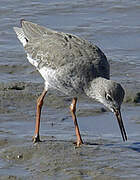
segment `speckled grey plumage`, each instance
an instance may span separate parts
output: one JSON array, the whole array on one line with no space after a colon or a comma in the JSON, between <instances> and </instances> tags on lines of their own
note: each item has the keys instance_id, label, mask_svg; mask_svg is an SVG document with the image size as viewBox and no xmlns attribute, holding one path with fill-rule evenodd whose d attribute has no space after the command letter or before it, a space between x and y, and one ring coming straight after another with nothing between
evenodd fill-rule
<instances>
[{"instance_id":1,"label":"speckled grey plumage","mask_svg":"<svg viewBox=\"0 0 140 180\"><path fill-rule=\"evenodd\" d=\"M105 56L101 50L96 46L85 40L73 35L48 29L33 23L24 21L22 23L22 30L27 41L26 45L24 47L29 56L37 62L37 68L40 69L44 67L50 68L56 70L57 75L55 76L55 80L53 80L58 82L53 82L53 88L57 89L65 94L70 95L77 94L83 92L83 88L88 85L88 83L97 77L101 77L109 79L109 64Z\"/></svg>"},{"instance_id":2,"label":"speckled grey plumage","mask_svg":"<svg viewBox=\"0 0 140 180\"><path fill-rule=\"evenodd\" d=\"M101 77L109 78L109 65L105 56L99 48L85 40L73 35L55 31L45 28L36 24L30 23L32 22L23 21L22 24L22 28L25 35L28 41L28 42L25 47L24 47L27 53L29 53L34 60L40 60L39 67L46 66L56 69L63 66L68 65L68 63L74 63L74 65L77 61L77 64L82 65L82 63L85 69L87 65L87 70L94 72L94 77L103 76Z\"/></svg>"},{"instance_id":3,"label":"speckled grey plumage","mask_svg":"<svg viewBox=\"0 0 140 180\"><path fill-rule=\"evenodd\" d=\"M71 96L78 96L82 94L85 94L94 99L106 105L110 109L109 105L107 103L105 94L111 94L112 98L117 106L121 105L124 95L124 90L119 84L109 80L110 71L110 67L106 57L102 51L96 46L85 40L74 35L55 31L38 25L27 21L22 21L22 28L14 28L17 34L19 39L23 44L28 56L27 57L29 60L29 56L33 60L32 64L36 66L36 67L44 78L45 82L46 89L53 89L57 90L66 95ZM23 38L26 42L22 42ZM42 73L42 69L44 70Z\"/></svg>"}]
</instances>

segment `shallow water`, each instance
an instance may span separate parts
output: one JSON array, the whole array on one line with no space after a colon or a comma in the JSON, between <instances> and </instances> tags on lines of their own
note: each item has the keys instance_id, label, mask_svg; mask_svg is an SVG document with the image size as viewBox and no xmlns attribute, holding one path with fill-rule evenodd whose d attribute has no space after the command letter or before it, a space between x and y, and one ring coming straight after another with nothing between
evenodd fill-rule
<instances>
[{"instance_id":1,"label":"shallow water","mask_svg":"<svg viewBox=\"0 0 140 180\"><path fill-rule=\"evenodd\" d=\"M1 0L0 5L0 103L0 179L45 179L49 180L60 179L78 180L85 179L111 179L115 180L122 179L139 179L140 173L140 165L139 161L140 151L140 94L140 65L139 56L140 48L139 44L140 30L139 12L140 4L138 0L132 1L128 0L124 1L115 1L111 0L103 1L102 0L88 1L79 0L73 1L59 0L49 1L43 0L39 2L35 1ZM35 114L36 100L43 88L43 80L36 70L28 63L22 46L17 39L12 26L19 26L19 22L22 18L57 30L75 34L85 38L99 46L105 53L111 65L111 78L122 83L126 90L126 94L122 110L123 117L128 136L128 141L123 144L117 122L114 116L111 112L102 110L103 106L88 99L81 98L78 104L77 113L80 128L83 139L85 143L81 148L75 148L73 143L76 139L72 120L69 111L70 99L50 94L46 98L42 114L41 129L41 138L44 142L34 145L32 144L31 139L34 131L35 121Z\"/></svg>"}]
</instances>

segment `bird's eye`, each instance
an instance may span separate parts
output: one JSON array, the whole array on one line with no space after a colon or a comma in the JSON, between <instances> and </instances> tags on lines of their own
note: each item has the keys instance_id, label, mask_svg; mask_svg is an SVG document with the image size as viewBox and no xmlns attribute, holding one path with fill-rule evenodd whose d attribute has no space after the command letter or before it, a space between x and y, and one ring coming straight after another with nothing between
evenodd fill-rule
<instances>
[{"instance_id":1,"label":"bird's eye","mask_svg":"<svg viewBox=\"0 0 140 180\"><path fill-rule=\"evenodd\" d=\"M106 99L109 101L113 101L111 96L108 94L106 94Z\"/></svg>"}]
</instances>

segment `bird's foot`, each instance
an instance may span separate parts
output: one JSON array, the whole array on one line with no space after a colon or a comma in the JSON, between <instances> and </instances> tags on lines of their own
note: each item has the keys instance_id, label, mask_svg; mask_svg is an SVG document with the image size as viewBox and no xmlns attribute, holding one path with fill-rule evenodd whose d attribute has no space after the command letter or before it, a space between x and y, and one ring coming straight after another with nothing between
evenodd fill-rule
<instances>
[{"instance_id":1,"label":"bird's foot","mask_svg":"<svg viewBox=\"0 0 140 180\"><path fill-rule=\"evenodd\" d=\"M34 135L32 138L32 142L34 143L41 142L39 134L38 135Z\"/></svg>"},{"instance_id":2,"label":"bird's foot","mask_svg":"<svg viewBox=\"0 0 140 180\"><path fill-rule=\"evenodd\" d=\"M75 147L79 147L83 144L84 144L82 140L77 140L79 141L73 143L77 146Z\"/></svg>"}]
</instances>

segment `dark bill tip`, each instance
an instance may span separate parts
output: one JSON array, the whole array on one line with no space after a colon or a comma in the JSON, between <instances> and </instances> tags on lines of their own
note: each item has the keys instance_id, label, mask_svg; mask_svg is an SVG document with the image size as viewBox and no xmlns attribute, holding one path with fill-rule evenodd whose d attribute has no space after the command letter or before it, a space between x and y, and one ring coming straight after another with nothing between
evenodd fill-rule
<instances>
[{"instance_id":1,"label":"dark bill tip","mask_svg":"<svg viewBox=\"0 0 140 180\"><path fill-rule=\"evenodd\" d=\"M127 136L123 122L120 109L118 110L114 109L114 114L115 114L118 121L118 122L120 129L123 140L123 141L127 141L128 137L127 139Z\"/></svg>"}]
</instances>

